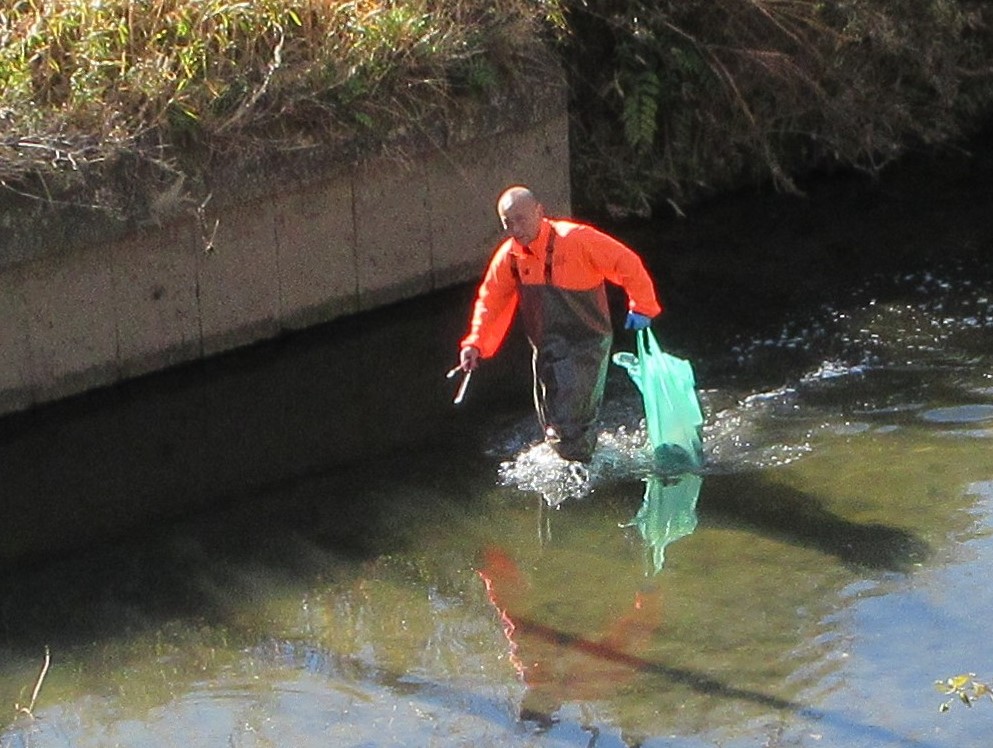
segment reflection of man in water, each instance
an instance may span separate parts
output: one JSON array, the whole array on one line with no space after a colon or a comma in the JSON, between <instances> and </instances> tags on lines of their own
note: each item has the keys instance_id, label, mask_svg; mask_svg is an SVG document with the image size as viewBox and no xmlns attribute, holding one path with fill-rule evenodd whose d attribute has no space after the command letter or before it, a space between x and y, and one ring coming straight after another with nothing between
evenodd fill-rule
<instances>
[{"instance_id":1,"label":"reflection of man in water","mask_svg":"<svg viewBox=\"0 0 993 748\"><path fill-rule=\"evenodd\" d=\"M595 636L591 637L543 622L538 615L530 582L506 552L495 546L483 551L482 565L478 572L485 585L488 597L498 612L511 648L511 660L527 688L521 707L521 719L535 721L547 727L554 723L554 714L564 702L602 700L614 696L623 685L652 666L643 658L662 619L661 596L656 588L633 590L629 607L612 616L607 626Z\"/></svg>"}]
</instances>

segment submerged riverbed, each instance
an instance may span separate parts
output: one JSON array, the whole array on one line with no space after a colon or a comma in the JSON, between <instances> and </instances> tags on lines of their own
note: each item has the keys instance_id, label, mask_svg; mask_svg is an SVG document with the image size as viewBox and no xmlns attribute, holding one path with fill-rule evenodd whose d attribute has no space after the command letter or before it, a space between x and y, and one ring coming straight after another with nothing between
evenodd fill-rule
<instances>
[{"instance_id":1,"label":"submerged riverbed","mask_svg":"<svg viewBox=\"0 0 993 748\"><path fill-rule=\"evenodd\" d=\"M264 474L250 492L228 489L214 505L61 554L38 557L5 570L0 618L0 746L262 746L557 745L608 746L980 746L993 728L993 702L949 705L933 683L966 671L993 680L987 644L993 562L993 280L989 226L969 222L984 210L978 195L971 198L947 196L932 211L879 211L855 248L832 221L808 219L807 238L826 251L794 253L792 285L777 277L749 287L727 228L719 242L716 229L736 204L717 205L703 239L682 228L659 239L681 262L661 259L656 272L671 283L669 319L658 327L660 339L694 362L707 421L703 438L708 465L699 475L659 477L648 460L638 394L622 369L612 367L598 453L587 475L578 475L537 445L524 380L517 388L476 376L463 409L451 408L442 361L429 361L448 415L430 433L341 464L297 463L286 476ZM460 292L401 307L402 324L385 313L344 347L357 351L372 339L383 359L362 358L374 392L401 397L386 373L406 341L440 338L462 323L467 295ZM286 365L270 348L228 360L222 371L193 372L176 391L216 393L245 404L266 397L274 377L304 377L342 355L334 330L305 340L307 367ZM763 202L768 231L761 235L758 210L750 213L749 242L766 241L785 263L789 247L778 197ZM70 449L57 435L89 436L72 410L45 419L53 447ZM336 411L307 420L303 401L296 412L301 443L317 443ZM266 423L238 435L249 454L263 454ZM843 221L857 209L840 199L817 204ZM106 395L82 411L88 419L119 405ZM934 245L922 260L910 261L909 239ZM873 264L867 254L883 245L895 248L890 260ZM7 450L38 433L7 431ZM31 705L47 646L52 662ZM152 434L165 408L159 400L146 425ZM90 489L98 491L101 466L93 463ZM127 460L131 446L104 449ZM424 345L404 349L416 359Z\"/></svg>"}]
</instances>

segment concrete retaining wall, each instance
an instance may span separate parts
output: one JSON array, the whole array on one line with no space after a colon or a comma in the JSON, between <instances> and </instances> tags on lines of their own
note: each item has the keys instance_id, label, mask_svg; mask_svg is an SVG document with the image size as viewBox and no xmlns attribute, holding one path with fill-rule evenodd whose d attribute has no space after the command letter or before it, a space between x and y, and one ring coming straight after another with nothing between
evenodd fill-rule
<instances>
[{"instance_id":1,"label":"concrete retaining wall","mask_svg":"<svg viewBox=\"0 0 993 748\"><path fill-rule=\"evenodd\" d=\"M552 213L567 214L570 206L567 118L563 107L558 112L528 126L442 150L432 150L407 161L375 160L356 168L250 200L228 202L198 221L192 216L158 227L148 227L110 242L48 253L0 269L0 413L20 410L319 323L478 278L500 232L493 205L500 190L512 183L530 183Z\"/></svg>"}]
</instances>

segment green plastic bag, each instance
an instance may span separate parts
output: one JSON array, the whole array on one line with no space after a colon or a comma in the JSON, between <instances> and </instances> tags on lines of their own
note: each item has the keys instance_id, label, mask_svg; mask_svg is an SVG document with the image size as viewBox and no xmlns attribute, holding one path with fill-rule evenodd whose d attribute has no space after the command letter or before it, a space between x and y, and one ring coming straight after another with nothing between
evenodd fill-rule
<instances>
[{"instance_id":1,"label":"green plastic bag","mask_svg":"<svg viewBox=\"0 0 993 748\"><path fill-rule=\"evenodd\" d=\"M695 388L695 376L690 362L664 352L649 328L637 332L637 355L626 352L615 353L612 360L624 368L642 393L648 436L654 450L656 465L665 472L683 472L700 468L704 463L701 435L703 416Z\"/></svg>"}]
</instances>

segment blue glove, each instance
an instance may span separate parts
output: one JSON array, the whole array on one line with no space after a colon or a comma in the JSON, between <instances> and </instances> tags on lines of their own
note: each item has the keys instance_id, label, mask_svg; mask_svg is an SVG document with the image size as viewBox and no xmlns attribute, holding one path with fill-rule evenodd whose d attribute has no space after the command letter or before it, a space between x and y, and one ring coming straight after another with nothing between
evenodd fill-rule
<instances>
[{"instance_id":1,"label":"blue glove","mask_svg":"<svg viewBox=\"0 0 993 748\"><path fill-rule=\"evenodd\" d=\"M643 330L649 327L651 322L651 318L633 311L629 311L625 322L624 329L637 330Z\"/></svg>"}]
</instances>

